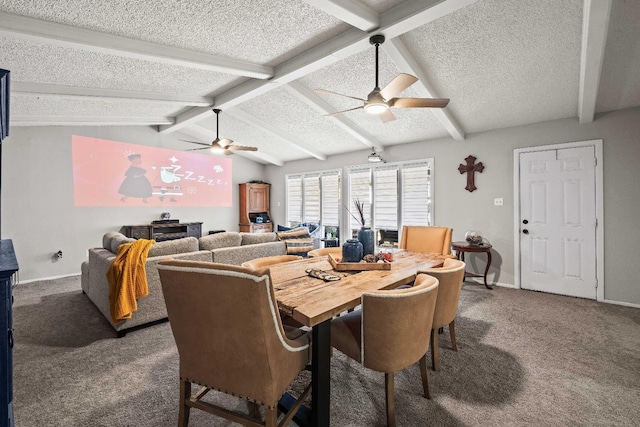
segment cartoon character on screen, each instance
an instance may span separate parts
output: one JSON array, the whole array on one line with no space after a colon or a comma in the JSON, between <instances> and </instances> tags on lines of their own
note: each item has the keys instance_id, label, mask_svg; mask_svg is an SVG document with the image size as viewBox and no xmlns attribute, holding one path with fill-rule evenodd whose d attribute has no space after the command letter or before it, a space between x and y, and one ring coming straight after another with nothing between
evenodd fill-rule
<instances>
[{"instance_id":1,"label":"cartoon character on screen","mask_svg":"<svg viewBox=\"0 0 640 427\"><path fill-rule=\"evenodd\" d=\"M152 195L152 186L150 182L145 176L146 170L140 167L141 161L141 154L132 154L127 157L131 163L125 174L125 178L117 192L122 195L121 200L123 203L130 197L141 198L144 203L148 203L146 199Z\"/></svg>"}]
</instances>

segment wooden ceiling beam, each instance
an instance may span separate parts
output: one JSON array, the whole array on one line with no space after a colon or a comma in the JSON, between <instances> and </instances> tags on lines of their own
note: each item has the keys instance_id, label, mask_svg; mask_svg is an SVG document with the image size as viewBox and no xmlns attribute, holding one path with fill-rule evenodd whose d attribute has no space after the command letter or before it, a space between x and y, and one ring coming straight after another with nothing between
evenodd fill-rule
<instances>
[{"instance_id":1,"label":"wooden ceiling beam","mask_svg":"<svg viewBox=\"0 0 640 427\"><path fill-rule=\"evenodd\" d=\"M582 42L580 69L579 96L578 115L580 123L592 122L594 118L607 36L612 0L584 0Z\"/></svg>"},{"instance_id":2,"label":"wooden ceiling beam","mask_svg":"<svg viewBox=\"0 0 640 427\"><path fill-rule=\"evenodd\" d=\"M50 84L15 82L11 82L11 90L13 94L24 96L29 96L46 97L64 99L85 99L90 98L93 100L116 100L134 102L148 102L156 104L176 104L190 106L199 106L204 107L213 105L213 98L180 95L161 93L154 93L138 91L71 86Z\"/></svg>"},{"instance_id":3,"label":"wooden ceiling beam","mask_svg":"<svg viewBox=\"0 0 640 427\"><path fill-rule=\"evenodd\" d=\"M0 34L8 37L40 42L92 52L104 53L119 56L191 68L200 69L260 79L267 79L272 77L274 71L272 67L181 48L153 43L82 28L46 21L29 17L0 12Z\"/></svg>"}]
</instances>

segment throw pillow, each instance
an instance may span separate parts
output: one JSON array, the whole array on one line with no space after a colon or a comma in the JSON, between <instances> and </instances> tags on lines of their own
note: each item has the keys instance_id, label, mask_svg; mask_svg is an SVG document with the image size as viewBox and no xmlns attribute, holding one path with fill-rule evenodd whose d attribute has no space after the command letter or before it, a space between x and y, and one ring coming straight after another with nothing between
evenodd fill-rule
<instances>
[{"instance_id":1,"label":"throw pillow","mask_svg":"<svg viewBox=\"0 0 640 427\"><path fill-rule=\"evenodd\" d=\"M297 255L307 257L308 252L313 249L313 239L309 234L307 227L297 227L286 231L284 231L277 233L279 240L284 241L286 245L287 254L292 255Z\"/></svg>"}]
</instances>

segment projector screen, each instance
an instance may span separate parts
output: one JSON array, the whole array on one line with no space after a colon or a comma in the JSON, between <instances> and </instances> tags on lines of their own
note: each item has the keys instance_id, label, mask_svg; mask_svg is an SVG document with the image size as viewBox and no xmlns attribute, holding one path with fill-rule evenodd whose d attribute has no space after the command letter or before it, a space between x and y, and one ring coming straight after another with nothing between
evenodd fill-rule
<instances>
[{"instance_id":1,"label":"projector screen","mask_svg":"<svg viewBox=\"0 0 640 427\"><path fill-rule=\"evenodd\" d=\"M73 176L74 188L74 205L78 207L137 206L186 206L213 207L232 206L232 161L228 158L211 155L132 144L74 135L72 141Z\"/></svg>"}]
</instances>

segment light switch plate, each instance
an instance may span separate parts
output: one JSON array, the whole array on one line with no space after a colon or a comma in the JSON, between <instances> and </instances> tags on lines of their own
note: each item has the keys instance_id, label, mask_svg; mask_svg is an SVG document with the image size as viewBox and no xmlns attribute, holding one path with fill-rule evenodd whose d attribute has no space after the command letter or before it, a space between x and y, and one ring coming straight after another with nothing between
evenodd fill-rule
<instances>
[{"instance_id":1,"label":"light switch plate","mask_svg":"<svg viewBox=\"0 0 640 427\"><path fill-rule=\"evenodd\" d=\"M503 198L495 198L494 201L494 206L503 206Z\"/></svg>"}]
</instances>

